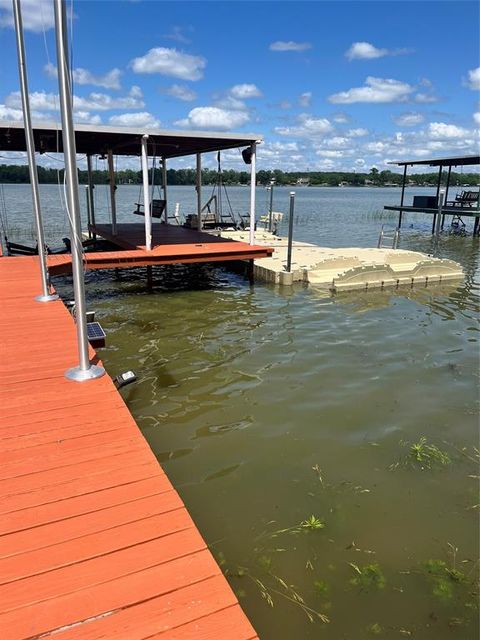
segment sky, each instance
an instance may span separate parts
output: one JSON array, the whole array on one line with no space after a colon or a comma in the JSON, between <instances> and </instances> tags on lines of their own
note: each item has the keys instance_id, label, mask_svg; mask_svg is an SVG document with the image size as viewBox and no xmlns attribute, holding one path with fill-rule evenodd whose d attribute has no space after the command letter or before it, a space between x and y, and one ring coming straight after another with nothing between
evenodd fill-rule
<instances>
[{"instance_id":1,"label":"sky","mask_svg":"<svg viewBox=\"0 0 480 640\"><path fill-rule=\"evenodd\" d=\"M461 0L323 1L232 1L76 0L67 2L70 16L75 122L131 127L257 133L265 140L258 148L258 168L291 171L364 171L389 169L388 161L478 153L480 121L479 3ZM52 0L22 0L22 7L31 105L34 121L60 121ZM0 0L0 122L22 120L15 38L10 0ZM245 169L237 150L223 153L226 168ZM193 157L172 162L172 167L194 166ZM43 158L42 164L47 165L54 160ZM10 161L3 152L0 162Z\"/></svg>"}]
</instances>

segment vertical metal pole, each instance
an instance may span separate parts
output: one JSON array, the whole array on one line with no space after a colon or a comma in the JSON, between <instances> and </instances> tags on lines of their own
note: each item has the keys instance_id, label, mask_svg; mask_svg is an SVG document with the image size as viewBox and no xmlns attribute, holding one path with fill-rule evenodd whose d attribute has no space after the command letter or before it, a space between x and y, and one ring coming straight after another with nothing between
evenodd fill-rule
<instances>
[{"instance_id":1,"label":"vertical metal pole","mask_svg":"<svg viewBox=\"0 0 480 640\"><path fill-rule=\"evenodd\" d=\"M270 233L272 233L273 223L273 195L274 181L273 178L270 182L270 194L269 215L269 225L268 229Z\"/></svg>"},{"instance_id":2,"label":"vertical metal pole","mask_svg":"<svg viewBox=\"0 0 480 640\"><path fill-rule=\"evenodd\" d=\"M35 298L38 302L46 302L59 299L58 295L50 293L49 279L46 258L46 251L40 201L37 170L35 156L35 149L31 119L27 77L23 29L20 0L13 0L13 10L15 25L21 94L29 169L36 228L40 270L42 293Z\"/></svg>"},{"instance_id":3,"label":"vertical metal pole","mask_svg":"<svg viewBox=\"0 0 480 640\"><path fill-rule=\"evenodd\" d=\"M452 166L450 165L448 170L446 186L444 202L444 205L446 205L448 198L448 193L450 184L451 172ZM445 218L446 214L444 212L442 215L441 226L442 231L444 227Z\"/></svg>"},{"instance_id":4,"label":"vertical metal pole","mask_svg":"<svg viewBox=\"0 0 480 640\"><path fill-rule=\"evenodd\" d=\"M293 238L293 232L294 212L295 192L290 192L290 199L289 222L288 238L287 255L287 265L286 269L288 273L291 271L292 246Z\"/></svg>"},{"instance_id":5,"label":"vertical metal pole","mask_svg":"<svg viewBox=\"0 0 480 640\"><path fill-rule=\"evenodd\" d=\"M407 169L407 165L404 165L404 170L402 186L401 198L400 207L404 207L403 206L404 202L404 196L406 183ZM399 213L398 226L399 230L401 228L402 220L402 216L403 212L402 208L401 208Z\"/></svg>"},{"instance_id":6,"label":"vertical metal pole","mask_svg":"<svg viewBox=\"0 0 480 640\"><path fill-rule=\"evenodd\" d=\"M438 205L438 211L436 223L435 233L438 237L440 230L442 213L442 209L444 200L444 194L445 194L444 190L441 190L439 194Z\"/></svg>"},{"instance_id":7,"label":"vertical metal pole","mask_svg":"<svg viewBox=\"0 0 480 640\"><path fill-rule=\"evenodd\" d=\"M112 236L117 234L116 204L116 198L115 194L116 190L114 169L113 154L112 150L108 148L108 163L109 175L110 197L111 210L112 220Z\"/></svg>"},{"instance_id":8,"label":"vertical metal pole","mask_svg":"<svg viewBox=\"0 0 480 640\"><path fill-rule=\"evenodd\" d=\"M91 224L94 228L96 223L95 217L95 213L94 190L95 186L93 182L92 168L91 159L91 155L87 153L87 171L88 179L89 199L90 207L89 205L90 213L90 217ZM93 239L96 240L96 235L94 231L92 234Z\"/></svg>"},{"instance_id":9,"label":"vertical metal pole","mask_svg":"<svg viewBox=\"0 0 480 640\"><path fill-rule=\"evenodd\" d=\"M256 212L255 213L256 199L256 144L255 142L251 144L251 178L250 201L250 217L249 240L250 245L254 245Z\"/></svg>"},{"instance_id":10,"label":"vertical metal pole","mask_svg":"<svg viewBox=\"0 0 480 640\"><path fill-rule=\"evenodd\" d=\"M436 194L437 207L438 207L440 191L442 174L442 165L440 165L439 168L438 180ZM436 226L437 215L437 211L433 216L432 229L431 233L434 234Z\"/></svg>"},{"instance_id":11,"label":"vertical metal pole","mask_svg":"<svg viewBox=\"0 0 480 640\"><path fill-rule=\"evenodd\" d=\"M202 201L202 196L201 192L202 188L201 163L201 154L197 152L196 157L196 182L197 204L197 227L198 231L202 231L202 221L201 217Z\"/></svg>"},{"instance_id":12,"label":"vertical metal pole","mask_svg":"<svg viewBox=\"0 0 480 640\"><path fill-rule=\"evenodd\" d=\"M91 223L91 212L90 207L89 190L89 186L85 185L86 206L87 216L87 226L89 239L92 236L90 227Z\"/></svg>"},{"instance_id":13,"label":"vertical metal pole","mask_svg":"<svg viewBox=\"0 0 480 640\"><path fill-rule=\"evenodd\" d=\"M165 214L165 222L168 223L168 210L167 187L167 173L166 158L162 156L162 171L163 193L163 197L165 201L164 216Z\"/></svg>"},{"instance_id":14,"label":"vertical metal pole","mask_svg":"<svg viewBox=\"0 0 480 640\"><path fill-rule=\"evenodd\" d=\"M56 36L57 60L63 147L65 163L67 194L67 202L71 227L72 270L74 289L79 366L69 369L64 373L67 378L77 381L82 381L102 376L105 372L103 368L95 365L91 365L89 361L86 315L85 292L83 274L81 235L80 209L77 174L75 137L73 124L72 101L69 70L68 53L67 25L65 4L64 0L54 0Z\"/></svg>"},{"instance_id":15,"label":"vertical metal pole","mask_svg":"<svg viewBox=\"0 0 480 640\"><path fill-rule=\"evenodd\" d=\"M146 250L150 251L152 247L151 216L149 197L149 186L148 163L148 135L142 135L141 151L143 186L144 209L145 231L145 242Z\"/></svg>"}]
</instances>

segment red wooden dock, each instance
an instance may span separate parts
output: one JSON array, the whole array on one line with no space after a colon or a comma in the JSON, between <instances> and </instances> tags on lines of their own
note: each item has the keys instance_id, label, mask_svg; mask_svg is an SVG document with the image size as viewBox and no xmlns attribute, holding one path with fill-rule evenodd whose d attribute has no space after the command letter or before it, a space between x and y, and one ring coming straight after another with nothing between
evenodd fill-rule
<instances>
[{"instance_id":1,"label":"red wooden dock","mask_svg":"<svg viewBox=\"0 0 480 640\"><path fill-rule=\"evenodd\" d=\"M90 227L97 235L120 247L119 251L90 252L84 253L84 264L87 269L129 268L154 265L182 263L221 262L257 259L272 256L273 249L263 246L249 244L223 238L174 225L152 224L152 251L146 251L144 241L144 225L136 223L131 224L117 224L117 235L112 234L111 225L98 225ZM71 258L69 254L48 255L48 265L51 275L59 275L71 271Z\"/></svg>"},{"instance_id":2,"label":"red wooden dock","mask_svg":"<svg viewBox=\"0 0 480 640\"><path fill-rule=\"evenodd\" d=\"M72 638L141 640L146 638L206 640L248 640L257 637L176 491L162 470L109 377L83 383L67 381L63 371L77 363L75 326L62 302L38 303L34 299L40 288L38 257L1 257L0 262L1 399L0 448L0 637L4 640L43 638Z\"/></svg>"}]
</instances>

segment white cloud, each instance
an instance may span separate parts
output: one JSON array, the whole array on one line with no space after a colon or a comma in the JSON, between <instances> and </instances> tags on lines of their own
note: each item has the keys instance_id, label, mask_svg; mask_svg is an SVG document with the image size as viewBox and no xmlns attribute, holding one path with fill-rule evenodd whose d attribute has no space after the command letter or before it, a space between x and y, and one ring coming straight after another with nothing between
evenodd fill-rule
<instances>
[{"instance_id":1,"label":"white cloud","mask_svg":"<svg viewBox=\"0 0 480 640\"><path fill-rule=\"evenodd\" d=\"M23 120L23 113L21 109L13 108L7 106L3 104L0 104L0 121L18 121Z\"/></svg>"},{"instance_id":2,"label":"white cloud","mask_svg":"<svg viewBox=\"0 0 480 640\"><path fill-rule=\"evenodd\" d=\"M469 131L461 127L455 125L438 122L433 122L429 124L428 132L431 138L435 139L439 139L464 138L468 135Z\"/></svg>"},{"instance_id":3,"label":"white cloud","mask_svg":"<svg viewBox=\"0 0 480 640\"><path fill-rule=\"evenodd\" d=\"M138 112L136 113L126 113L110 117L109 122L113 125L129 127L143 127L160 128L160 122L150 112Z\"/></svg>"},{"instance_id":4,"label":"white cloud","mask_svg":"<svg viewBox=\"0 0 480 640\"><path fill-rule=\"evenodd\" d=\"M203 71L207 63L206 59L200 56L195 56L169 48L161 47L157 47L149 50L144 56L135 58L129 63L135 73L141 73L148 74L157 73L168 76L193 81L203 78Z\"/></svg>"},{"instance_id":5,"label":"white cloud","mask_svg":"<svg viewBox=\"0 0 480 640\"><path fill-rule=\"evenodd\" d=\"M338 112L332 116L333 121L340 124L349 123L350 119L348 115L342 112Z\"/></svg>"},{"instance_id":6,"label":"white cloud","mask_svg":"<svg viewBox=\"0 0 480 640\"><path fill-rule=\"evenodd\" d=\"M72 73L74 82L80 85L91 85L98 86L109 89L120 89L120 77L122 72L116 67L102 76L96 76L86 69L80 68L75 68ZM58 74L56 66L51 63L49 63L44 66L44 70L49 77L56 78Z\"/></svg>"},{"instance_id":7,"label":"white cloud","mask_svg":"<svg viewBox=\"0 0 480 640\"><path fill-rule=\"evenodd\" d=\"M480 67L476 68L468 71L468 79L465 84L469 88L473 90L480 90Z\"/></svg>"},{"instance_id":8,"label":"white cloud","mask_svg":"<svg viewBox=\"0 0 480 640\"><path fill-rule=\"evenodd\" d=\"M74 111L74 120L79 123L86 124L91 124L98 125L102 123L101 117L97 114L93 115L87 111Z\"/></svg>"},{"instance_id":9,"label":"white cloud","mask_svg":"<svg viewBox=\"0 0 480 640\"><path fill-rule=\"evenodd\" d=\"M300 52L311 49L312 47L311 43L305 42L301 43L292 41L276 41L271 43L269 47L270 51L291 51Z\"/></svg>"},{"instance_id":10,"label":"white cloud","mask_svg":"<svg viewBox=\"0 0 480 640\"><path fill-rule=\"evenodd\" d=\"M165 94L186 102L192 101L196 99L197 95L193 90L184 85L173 84L169 87L162 88L161 92Z\"/></svg>"},{"instance_id":11,"label":"white cloud","mask_svg":"<svg viewBox=\"0 0 480 640\"><path fill-rule=\"evenodd\" d=\"M480 112L475 112L473 115L473 119L476 124L480 126Z\"/></svg>"},{"instance_id":12,"label":"white cloud","mask_svg":"<svg viewBox=\"0 0 480 640\"><path fill-rule=\"evenodd\" d=\"M235 98L242 100L255 97L261 97L262 93L255 84L239 84L234 86L230 90L230 94Z\"/></svg>"},{"instance_id":13,"label":"white cloud","mask_svg":"<svg viewBox=\"0 0 480 640\"><path fill-rule=\"evenodd\" d=\"M395 49L391 50L384 48L378 48L367 42L354 42L344 55L351 61L355 59L374 59L390 55L401 55L411 53L412 50L403 48L404 49Z\"/></svg>"},{"instance_id":14,"label":"white cloud","mask_svg":"<svg viewBox=\"0 0 480 640\"><path fill-rule=\"evenodd\" d=\"M431 93L417 93L414 98L415 102L422 104L426 104L435 103L439 101L439 98L434 95Z\"/></svg>"},{"instance_id":15,"label":"white cloud","mask_svg":"<svg viewBox=\"0 0 480 640\"><path fill-rule=\"evenodd\" d=\"M133 86L126 96L114 97L104 93L92 92L87 97L74 96L73 103L74 110L85 111L104 111L114 109L137 109L144 108L143 95L139 87ZM42 91L30 93L30 100L31 108L40 110L55 111L59 109L59 99L57 94ZM5 100L6 105L13 108L21 108L21 100L20 91L9 93Z\"/></svg>"},{"instance_id":16,"label":"white cloud","mask_svg":"<svg viewBox=\"0 0 480 640\"><path fill-rule=\"evenodd\" d=\"M225 96L221 96L216 98L214 102L214 106L224 109L231 110L235 110L246 111L247 109L246 103L230 95Z\"/></svg>"},{"instance_id":17,"label":"white cloud","mask_svg":"<svg viewBox=\"0 0 480 640\"><path fill-rule=\"evenodd\" d=\"M351 140L345 137L341 136L333 136L333 137L325 141L324 142L325 145L331 148L344 148L351 145Z\"/></svg>"},{"instance_id":18,"label":"white cloud","mask_svg":"<svg viewBox=\"0 0 480 640\"><path fill-rule=\"evenodd\" d=\"M406 83L392 79L384 79L368 76L365 82L365 86L361 87L352 88L348 90L334 94L328 97L329 102L339 104L349 104L361 102L368 103L379 103L402 102L408 99L413 91L413 87Z\"/></svg>"},{"instance_id":19,"label":"white cloud","mask_svg":"<svg viewBox=\"0 0 480 640\"><path fill-rule=\"evenodd\" d=\"M338 150L320 149L316 151L316 155L323 157L330 158L336 158L343 157L346 151Z\"/></svg>"},{"instance_id":20,"label":"white cloud","mask_svg":"<svg viewBox=\"0 0 480 640\"><path fill-rule=\"evenodd\" d=\"M54 27L54 15L53 2L46 2L42 0L22 0L21 4L23 28L26 30L41 33L43 29L48 30ZM14 28L14 24L12 4L11 0L0 0L0 26L5 26Z\"/></svg>"},{"instance_id":21,"label":"white cloud","mask_svg":"<svg viewBox=\"0 0 480 640\"><path fill-rule=\"evenodd\" d=\"M209 106L210 107L199 107L192 109L189 113L187 118L180 120L175 123L178 126L189 128L220 130L228 130L243 126L250 119L248 114L244 111L223 109L222 108Z\"/></svg>"},{"instance_id":22,"label":"white cloud","mask_svg":"<svg viewBox=\"0 0 480 640\"><path fill-rule=\"evenodd\" d=\"M406 112L392 118L393 122L399 126L406 127L410 127L415 126L424 122L424 117L421 113L413 112Z\"/></svg>"},{"instance_id":23,"label":"white cloud","mask_svg":"<svg viewBox=\"0 0 480 640\"><path fill-rule=\"evenodd\" d=\"M298 125L293 127L275 127L275 132L280 135L289 136L308 137L323 135L332 131L333 129L331 122L326 118L318 118L305 114L301 114L298 119Z\"/></svg>"},{"instance_id":24,"label":"white cloud","mask_svg":"<svg viewBox=\"0 0 480 640\"><path fill-rule=\"evenodd\" d=\"M164 37L171 40L184 44L188 44L192 41L184 33L184 31L192 32L194 28L190 26L185 28L178 26L174 26L169 34L165 34Z\"/></svg>"},{"instance_id":25,"label":"white cloud","mask_svg":"<svg viewBox=\"0 0 480 640\"><path fill-rule=\"evenodd\" d=\"M352 128L354 129L350 129L346 132L346 136L350 138L354 138L367 136L369 133L368 129L362 128Z\"/></svg>"},{"instance_id":26,"label":"white cloud","mask_svg":"<svg viewBox=\"0 0 480 640\"><path fill-rule=\"evenodd\" d=\"M303 92L299 97L298 102L301 107L306 108L310 106L312 97L312 92Z\"/></svg>"}]
</instances>

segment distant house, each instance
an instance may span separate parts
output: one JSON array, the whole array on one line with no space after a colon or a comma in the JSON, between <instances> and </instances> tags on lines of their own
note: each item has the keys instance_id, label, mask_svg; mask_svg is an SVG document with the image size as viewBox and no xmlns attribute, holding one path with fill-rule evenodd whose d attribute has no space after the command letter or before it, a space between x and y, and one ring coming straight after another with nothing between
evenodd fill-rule
<instances>
[{"instance_id":1,"label":"distant house","mask_svg":"<svg viewBox=\"0 0 480 640\"><path fill-rule=\"evenodd\" d=\"M296 182L296 185L301 186L309 186L310 182L309 178L298 178Z\"/></svg>"}]
</instances>

